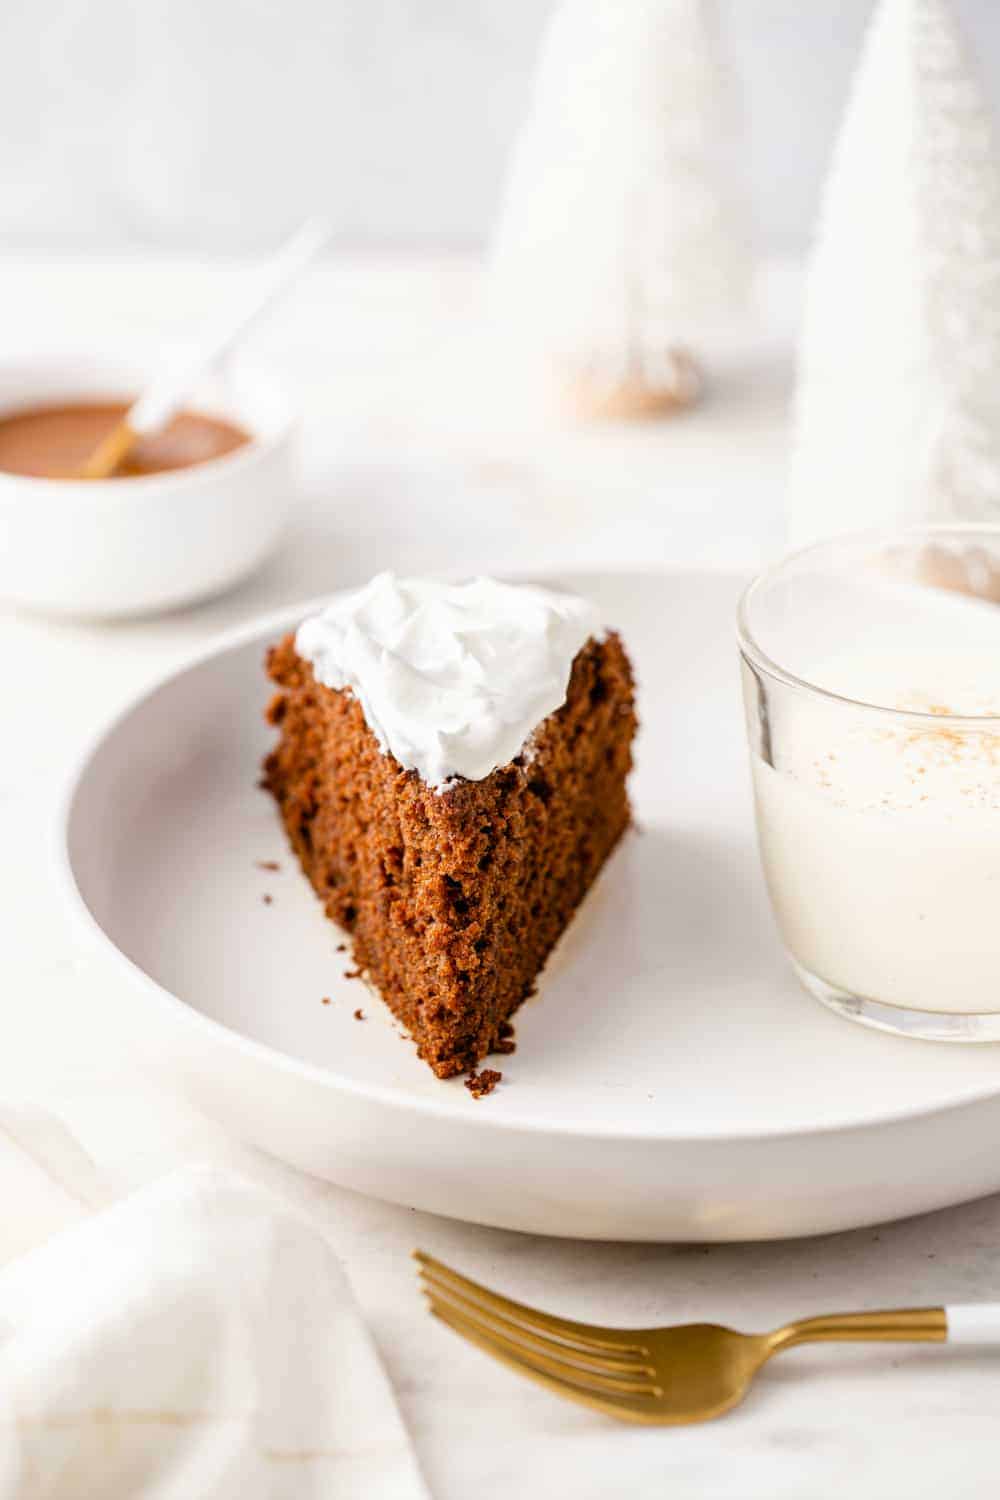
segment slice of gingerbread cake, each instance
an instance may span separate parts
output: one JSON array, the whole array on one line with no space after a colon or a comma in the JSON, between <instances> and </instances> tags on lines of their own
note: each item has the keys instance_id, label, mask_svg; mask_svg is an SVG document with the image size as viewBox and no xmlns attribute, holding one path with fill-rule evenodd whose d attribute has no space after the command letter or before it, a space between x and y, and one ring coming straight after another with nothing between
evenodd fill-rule
<instances>
[{"instance_id":1,"label":"slice of gingerbread cake","mask_svg":"<svg viewBox=\"0 0 1000 1500\"><path fill-rule=\"evenodd\" d=\"M421 1056L442 1079L473 1067L492 1050L510 1050L509 1017L531 992L547 956L630 820L626 784L636 723L632 671L621 640L581 598L481 579L458 585L380 575L361 591L336 600L269 651L266 667L278 690L266 712L280 737L263 770L294 848L328 915L351 934L356 962L414 1038Z\"/></svg>"}]
</instances>

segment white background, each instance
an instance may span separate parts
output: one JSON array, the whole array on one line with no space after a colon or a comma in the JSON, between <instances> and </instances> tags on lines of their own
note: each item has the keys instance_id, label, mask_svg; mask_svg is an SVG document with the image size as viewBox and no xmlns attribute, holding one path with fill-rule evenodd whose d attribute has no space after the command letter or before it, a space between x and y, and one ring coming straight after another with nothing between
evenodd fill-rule
<instances>
[{"instance_id":1,"label":"white background","mask_svg":"<svg viewBox=\"0 0 1000 1500\"><path fill-rule=\"evenodd\" d=\"M341 246L477 246L489 231L510 140L526 108L534 53L550 0L4 0L0 7L0 245L150 246L235 250L263 245L316 206L332 213ZM718 0L721 35L735 85L752 206L764 249L789 251L805 245L833 129L872 3L866 0ZM991 91L1000 94L1000 6L993 0L956 0Z\"/></svg>"},{"instance_id":2,"label":"white background","mask_svg":"<svg viewBox=\"0 0 1000 1500\"><path fill-rule=\"evenodd\" d=\"M768 333L740 365L715 367L712 400L678 424L533 435L490 429L463 328L479 290L475 259L399 252L478 245L492 218L504 156L525 104L544 0L0 0L0 343L58 339L85 345L126 334L156 341L212 310L240 262L217 257L263 244L316 204L335 211L342 247L395 249L395 255L348 257L313 272L260 335L258 350L298 392L304 416L302 508L280 555L241 589L198 610L125 627L64 626L0 609L0 645L8 670L8 751L0 760L0 821L8 857L0 873L0 994L6 1002L0 1098L23 1093L63 1113L121 1188L181 1159L238 1152L195 1129L172 1100L152 1101L116 1063L114 1040L94 1032L86 985L50 875L48 811L83 730L214 631L290 601L360 580L386 561L416 569L659 565L674 560L755 563L778 547L797 278L771 265ZM853 1348L797 1351L767 1375L750 1403L722 1423L671 1432L619 1428L537 1391L429 1323L417 1296L407 1252L417 1243L487 1282L568 1316L637 1323L711 1317L749 1328L843 1306L1000 1299L1000 1197L907 1223L801 1243L706 1247L573 1244L461 1226L295 1178L271 1163L275 1184L299 1197L327 1224L379 1344L436 1500L500 1496L706 1500L977 1499L995 1487L997 1362L987 1354ZM743 93L753 199L766 244L783 251L804 244L824 157L869 7L867 0L725 0L722 27ZM1000 4L958 0L991 80L1000 79ZM212 251L212 257L138 258L150 247ZM20 1216L8 1212L3 1228L30 1243Z\"/></svg>"}]
</instances>

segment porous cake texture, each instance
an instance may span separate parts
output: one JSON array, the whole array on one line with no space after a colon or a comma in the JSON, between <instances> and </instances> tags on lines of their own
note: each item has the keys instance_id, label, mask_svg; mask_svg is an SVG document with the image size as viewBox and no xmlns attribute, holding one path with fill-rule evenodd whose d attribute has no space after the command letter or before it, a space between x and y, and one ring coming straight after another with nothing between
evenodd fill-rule
<instances>
[{"instance_id":1,"label":"porous cake texture","mask_svg":"<svg viewBox=\"0 0 1000 1500\"><path fill-rule=\"evenodd\" d=\"M620 638L613 633L587 642L574 657L565 704L545 718L516 759L477 781L457 779L436 790L381 749L353 693L321 685L290 635L268 653L267 670L278 690L266 713L280 736L264 767L264 783L277 802L288 836L328 916L352 935L355 961L416 1041L420 1055L441 1079L475 1067L492 1049L510 1050L508 1019L530 993L547 956L630 820L626 784L636 723L632 671Z\"/></svg>"}]
</instances>

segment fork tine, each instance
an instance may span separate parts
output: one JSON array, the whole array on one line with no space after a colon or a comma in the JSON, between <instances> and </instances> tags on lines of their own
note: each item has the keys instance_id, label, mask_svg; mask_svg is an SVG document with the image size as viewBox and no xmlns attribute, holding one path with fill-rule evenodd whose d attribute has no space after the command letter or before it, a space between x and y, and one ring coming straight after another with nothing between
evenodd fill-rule
<instances>
[{"instance_id":1,"label":"fork tine","mask_svg":"<svg viewBox=\"0 0 1000 1500\"><path fill-rule=\"evenodd\" d=\"M596 1407L616 1416L639 1422L659 1421L657 1409L652 1400L660 1392L650 1385L642 1391L631 1392L600 1376L588 1378L601 1384L587 1383L588 1376L578 1381L558 1368L551 1370L555 1362L519 1349L510 1341L492 1337L442 1303L432 1303L432 1313L462 1337L501 1363L534 1380L558 1395L590 1407Z\"/></svg>"},{"instance_id":2,"label":"fork tine","mask_svg":"<svg viewBox=\"0 0 1000 1500\"><path fill-rule=\"evenodd\" d=\"M647 1376L644 1369L636 1376L609 1374L575 1363L571 1351L557 1351L553 1345L548 1349L536 1349L516 1338L512 1338L486 1318L470 1316L450 1301L428 1293L431 1310L438 1314L446 1313L452 1324L467 1336L478 1334L496 1347L503 1349L532 1367L591 1391L595 1390L621 1395L652 1395L658 1391L654 1377Z\"/></svg>"},{"instance_id":3,"label":"fork tine","mask_svg":"<svg viewBox=\"0 0 1000 1500\"><path fill-rule=\"evenodd\" d=\"M637 1340L635 1333L629 1330L605 1329L551 1315L493 1292L450 1268L421 1251L413 1251L414 1257L422 1268L422 1275L434 1277L437 1282L452 1286L487 1307L538 1332L554 1336L585 1353L606 1352L620 1356L627 1353L649 1360L649 1350Z\"/></svg>"},{"instance_id":4,"label":"fork tine","mask_svg":"<svg viewBox=\"0 0 1000 1500\"><path fill-rule=\"evenodd\" d=\"M584 1371L636 1377L644 1374L655 1378L656 1372L652 1364L642 1363L636 1356L612 1357L577 1348L563 1341L540 1334L494 1310L465 1296L448 1283L424 1272L421 1279L424 1292L431 1301L442 1301L489 1331L513 1337L521 1344L540 1353L549 1355Z\"/></svg>"}]
</instances>

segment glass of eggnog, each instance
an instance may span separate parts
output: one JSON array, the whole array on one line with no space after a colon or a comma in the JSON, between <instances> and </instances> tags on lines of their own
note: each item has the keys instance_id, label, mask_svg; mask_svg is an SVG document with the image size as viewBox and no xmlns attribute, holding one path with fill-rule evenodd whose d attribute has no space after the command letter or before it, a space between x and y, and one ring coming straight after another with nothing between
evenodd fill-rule
<instances>
[{"instance_id":1,"label":"glass of eggnog","mask_svg":"<svg viewBox=\"0 0 1000 1500\"><path fill-rule=\"evenodd\" d=\"M784 948L806 990L841 1014L871 1026L914 1037L972 1042L1000 1039L1000 526L922 527L832 540L793 555L757 577L740 602L739 640L760 854Z\"/></svg>"}]
</instances>

